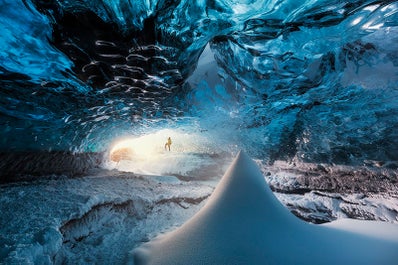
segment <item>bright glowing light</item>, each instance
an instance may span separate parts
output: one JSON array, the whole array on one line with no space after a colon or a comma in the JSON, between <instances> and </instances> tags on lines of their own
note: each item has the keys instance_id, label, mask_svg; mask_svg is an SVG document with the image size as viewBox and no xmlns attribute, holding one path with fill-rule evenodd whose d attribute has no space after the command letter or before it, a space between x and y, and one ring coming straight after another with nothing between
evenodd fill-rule
<instances>
[{"instance_id":1,"label":"bright glowing light","mask_svg":"<svg viewBox=\"0 0 398 265\"><path fill-rule=\"evenodd\" d=\"M155 137L151 137L146 136L130 139L125 139L118 142L114 145L110 152L110 156L112 161L118 162L122 160L144 159L149 157L154 154L161 151L161 142Z\"/></svg>"},{"instance_id":2,"label":"bright glowing light","mask_svg":"<svg viewBox=\"0 0 398 265\"><path fill-rule=\"evenodd\" d=\"M145 135L135 138L122 139L116 142L111 149L110 153L111 155L118 152L123 153L129 152L125 160L132 159L148 159L155 155L162 154L169 151L165 149L165 144L169 136L172 139L171 152L175 152L179 153L186 152L204 152L209 151L206 137L196 134L190 134L174 130L165 129L154 133Z\"/></svg>"},{"instance_id":3,"label":"bright glowing light","mask_svg":"<svg viewBox=\"0 0 398 265\"><path fill-rule=\"evenodd\" d=\"M129 138L121 139L114 144L110 150L110 163L109 167L125 171L144 174L158 175L163 174L186 174L191 171L197 170L202 166L209 163L205 154L210 154L220 151L214 149L214 143L211 143L205 133L201 132L193 133L188 134L182 131L166 129L168 130L162 130L149 134L134 138ZM169 136L172 140L171 151L165 148L165 144Z\"/></svg>"}]
</instances>

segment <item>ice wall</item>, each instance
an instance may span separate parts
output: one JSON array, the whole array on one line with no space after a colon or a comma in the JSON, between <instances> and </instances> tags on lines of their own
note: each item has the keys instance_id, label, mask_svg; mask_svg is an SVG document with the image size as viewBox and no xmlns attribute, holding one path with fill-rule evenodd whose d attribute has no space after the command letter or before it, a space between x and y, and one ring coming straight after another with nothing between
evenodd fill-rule
<instances>
[{"instance_id":1,"label":"ice wall","mask_svg":"<svg viewBox=\"0 0 398 265\"><path fill-rule=\"evenodd\" d=\"M381 4L368 2L345 3L314 1L312 7L304 5L294 9L292 5L286 5L287 9L279 8L270 13L262 14L246 21L242 30L224 38L215 38L212 43L218 64L222 67L222 74L230 83L235 82L239 90L248 90L248 98L244 100L244 123L245 131L264 137L250 137L252 146L262 145L261 151L271 160L280 159L341 163L361 163L365 160L397 160L397 155L390 147L397 147L397 130L393 129L397 124L397 95L396 87L398 70L396 60L396 16L397 7L396 3Z\"/></svg>"},{"instance_id":2,"label":"ice wall","mask_svg":"<svg viewBox=\"0 0 398 265\"><path fill-rule=\"evenodd\" d=\"M397 102L398 94L396 87L398 80L397 41L398 5L396 1L237 1L228 0L166 1L145 0L81 1L2 0L0 11L0 25L4 32L0 37L0 114L0 150L7 152L37 150L103 151L115 137L131 134L141 135L150 130L188 126L197 131L206 131L214 141L235 148L243 147L252 155L270 162L277 160L350 164L374 163L398 160ZM216 80L203 70L194 83L186 81L194 72L201 54L208 43L216 59L210 63L221 79ZM200 67L210 66L199 63Z\"/></svg>"}]
</instances>

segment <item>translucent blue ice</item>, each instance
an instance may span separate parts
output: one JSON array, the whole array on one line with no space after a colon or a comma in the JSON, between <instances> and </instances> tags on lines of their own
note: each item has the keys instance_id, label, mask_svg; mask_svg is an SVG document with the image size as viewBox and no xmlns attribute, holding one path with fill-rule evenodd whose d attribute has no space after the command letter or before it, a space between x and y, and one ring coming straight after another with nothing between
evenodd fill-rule
<instances>
[{"instance_id":1,"label":"translucent blue ice","mask_svg":"<svg viewBox=\"0 0 398 265\"><path fill-rule=\"evenodd\" d=\"M51 36L51 27L49 19L41 14L28 2L23 3L22 1L2 0L0 11L0 25L2 32L0 35L0 57L1 67L8 71L15 72L27 75L34 81L39 82L49 80L56 80L62 77L62 72L71 67L72 63L65 55L55 49L48 41Z\"/></svg>"},{"instance_id":2,"label":"translucent blue ice","mask_svg":"<svg viewBox=\"0 0 398 265\"><path fill-rule=\"evenodd\" d=\"M186 127L199 132L206 131L214 141L232 149L243 148L250 154L271 162L277 160L335 163L340 164L368 164L398 160L398 90L398 1L348 1L212 0L181 1L149 0L77 1L1 0L0 15L0 76L0 148L5 151L20 150L52 150L103 151L114 138L126 135L140 135L156 129Z\"/></svg>"}]
</instances>

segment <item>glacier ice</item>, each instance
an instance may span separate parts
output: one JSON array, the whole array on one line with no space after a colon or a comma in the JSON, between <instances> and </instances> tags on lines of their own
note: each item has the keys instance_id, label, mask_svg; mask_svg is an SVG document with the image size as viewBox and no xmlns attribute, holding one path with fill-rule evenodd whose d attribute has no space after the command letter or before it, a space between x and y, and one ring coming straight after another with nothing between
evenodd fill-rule
<instances>
[{"instance_id":1,"label":"glacier ice","mask_svg":"<svg viewBox=\"0 0 398 265\"><path fill-rule=\"evenodd\" d=\"M398 115L398 45L398 1L247 0L0 0L0 198L1 204L0 263L101 263L124 264L129 250L174 225L179 225L197 210L210 193L225 162L241 148L255 158L271 188L292 213L309 222L322 223L345 217L397 223ZM173 145L189 151L153 155L151 161L122 161L117 165L108 159L113 143L121 139L142 139L158 133L163 146L163 132L177 132ZM139 176L129 173L98 168L106 166L121 170L146 172L168 176ZM338 220L341 229L353 225ZM72 175L84 178L67 178Z\"/></svg>"},{"instance_id":2,"label":"glacier ice","mask_svg":"<svg viewBox=\"0 0 398 265\"><path fill-rule=\"evenodd\" d=\"M4 31L1 37L0 88L1 97L0 110L1 134L0 147L3 152L40 152L44 151L105 152L114 138L129 135L141 136L149 131L171 128L188 127L195 131L207 131L215 143L221 143L233 152L242 147L253 155L270 163L278 160L338 164L362 165L368 161L381 161L393 168L397 168L397 89L397 2L361 1L239 1L228 0L206 1L129 1L125 0L103 1L79 1L3 0L0 16L0 23Z\"/></svg>"}]
</instances>

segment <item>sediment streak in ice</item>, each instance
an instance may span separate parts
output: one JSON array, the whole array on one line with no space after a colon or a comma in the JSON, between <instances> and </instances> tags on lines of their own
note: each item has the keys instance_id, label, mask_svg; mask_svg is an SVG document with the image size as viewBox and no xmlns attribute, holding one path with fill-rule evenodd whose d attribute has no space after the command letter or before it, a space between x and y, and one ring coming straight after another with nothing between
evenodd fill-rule
<instances>
[{"instance_id":1,"label":"sediment streak in ice","mask_svg":"<svg viewBox=\"0 0 398 265\"><path fill-rule=\"evenodd\" d=\"M300 220L288 211L277 199L273 194L257 166L246 154L240 152L224 176L207 203L197 214L181 227L176 230L154 240L133 251L131 260L135 265L150 264L253 264L323 264L327 265L344 264L395 264L398 259L398 226L391 224L362 221L355 221L355 226L360 225L369 229L350 229L350 221L332 223L326 226L313 225Z\"/></svg>"}]
</instances>

